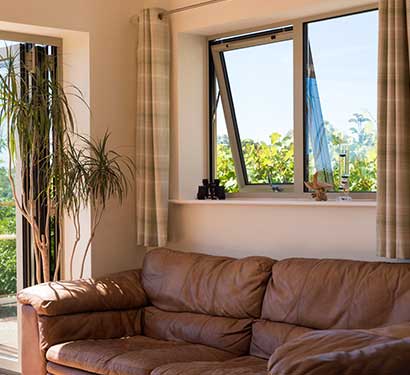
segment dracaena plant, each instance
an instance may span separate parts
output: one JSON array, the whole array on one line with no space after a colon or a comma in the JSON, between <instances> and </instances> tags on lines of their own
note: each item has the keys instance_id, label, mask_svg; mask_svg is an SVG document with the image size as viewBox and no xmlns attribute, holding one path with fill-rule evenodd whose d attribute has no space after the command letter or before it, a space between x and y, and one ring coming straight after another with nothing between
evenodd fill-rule
<instances>
[{"instance_id":1,"label":"dracaena plant","mask_svg":"<svg viewBox=\"0 0 410 375\"><path fill-rule=\"evenodd\" d=\"M50 251L52 240L50 234L50 226L54 223L58 223L58 233L63 233L63 218L68 214L75 229L75 239L70 255L70 277L73 277L73 262L81 236L80 212L84 206L91 205L93 209L91 232L81 263L80 277L83 277L85 260L108 200L115 198L122 200L127 193L129 186L128 177L133 175L133 165L132 160L108 148L109 134L108 132L100 139L91 139L76 133L76 123L69 99L77 99L86 104L79 89L72 85L67 91L58 80L50 78L55 76L54 63L46 60L34 69L27 67L20 69L19 56L6 47L6 56L0 56L0 104L1 126L6 128L7 139L9 179L17 209L30 225L33 251L36 265L36 282L55 280L58 279L63 242L61 238L55 251L56 265L52 276L50 269ZM19 193L16 180L22 181Z\"/></svg>"},{"instance_id":2,"label":"dracaena plant","mask_svg":"<svg viewBox=\"0 0 410 375\"><path fill-rule=\"evenodd\" d=\"M97 140L76 134L77 141L75 145L70 139L66 144L65 152L66 162L62 195L63 206L73 221L76 234L76 238L70 256L70 273L72 277L74 259L81 235L80 214L81 207L89 204L94 208L93 213L91 232L81 261L80 278L84 275L85 261L98 226L102 218L107 202L111 199L117 199L121 202L128 192L129 186L128 176L134 176L134 165L131 159L107 147L110 135L107 131L102 138Z\"/></svg>"}]
</instances>

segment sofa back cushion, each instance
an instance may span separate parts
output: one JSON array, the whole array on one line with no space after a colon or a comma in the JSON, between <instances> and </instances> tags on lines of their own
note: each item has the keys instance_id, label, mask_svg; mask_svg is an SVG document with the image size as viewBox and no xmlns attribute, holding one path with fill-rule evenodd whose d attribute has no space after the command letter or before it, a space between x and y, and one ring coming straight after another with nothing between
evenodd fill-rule
<instances>
[{"instance_id":1,"label":"sofa back cushion","mask_svg":"<svg viewBox=\"0 0 410 375\"><path fill-rule=\"evenodd\" d=\"M268 280L271 274L273 260L263 257L250 257L238 260L232 258L181 252L165 249L158 249L148 252L145 257L142 274L142 280L144 288L152 304L161 310L173 312L188 312L241 319L260 317L262 302Z\"/></svg>"},{"instance_id":2,"label":"sofa back cushion","mask_svg":"<svg viewBox=\"0 0 410 375\"><path fill-rule=\"evenodd\" d=\"M182 341L209 346L227 351L237 355L244 355L249 353L249 348L251 339L252 319L239 319L220 317L191 313L184 313L166 312L152 306L144 309L143 318L143 331L146 336L158 339L174 341Z\"/></svg>"},{"instance_id":3,"label":"sofa back cushion","mask_svg":"<svg viewBox=\"0 0 410 375\"><path fill-rule=\"evenodd\" d=\"M272 277L268 284L262 308L262 319L317 329L349 329L372 328L384 325L410 321L410 264L398 264L375 262L366 262L345 260L315 259L287 259L274 264L272 268Z\"/></svg>"}]
</instances>

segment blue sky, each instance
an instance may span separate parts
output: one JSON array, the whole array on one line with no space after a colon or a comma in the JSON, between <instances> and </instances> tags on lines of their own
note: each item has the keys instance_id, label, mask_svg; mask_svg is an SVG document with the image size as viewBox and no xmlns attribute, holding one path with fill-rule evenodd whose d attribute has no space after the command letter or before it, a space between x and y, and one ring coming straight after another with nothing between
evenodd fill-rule
<instances>
[{"instance_id":1,"label":"blue sky","mask_svg":"<svg viewBox=\"0 0 410 375\"><path fill-rule=\"evenodd\" d=\"M308 27L324 120L330 122L336 128L346 132L351 125L348 121L354 113L363 113L376 120L377 110L377 58L378 20L377 10L355 15L310 23ZM232 51L225 54L241 137L268 141L267 136L273 132L285 133L293 128L293 41L287 41L261 46ZM225 133L224 124L219 124L219 134Z\"/></svg>"},{"instance_id":2,"label":"blue sky","mask_svg":"<svg viewBox=\"0 0 410 375\"><path fill-rule=\"evenodd\" d=\"M2 57L6 56L6 47L10 47L14 45L19 44L19 42L0 40L0 50L1 48L0 54ZM0 150L0 166L8 168L8 160L9 160L7 147L2 150ZM6 124L1 124L0 135L0 137L6 139L7 134L6 131ZM0 74L2 74L1 71L0 69Z\"/></svg>"}]
</instances>

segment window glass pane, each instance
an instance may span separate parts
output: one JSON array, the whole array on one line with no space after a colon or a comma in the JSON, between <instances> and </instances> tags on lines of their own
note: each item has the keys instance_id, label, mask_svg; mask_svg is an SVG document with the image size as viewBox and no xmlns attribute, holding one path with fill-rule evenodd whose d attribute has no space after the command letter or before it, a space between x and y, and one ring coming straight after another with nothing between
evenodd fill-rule
<instances>
[{"instance_id":1,"label":"window glass pane","mask_svg":"<svg viewBox=\"0 0 410 375\"><path fill-rule=\"evenodd\" d=\"M214 126L214 130L216 126L216 178L220 180L222 186L224 186L226 192L238 192L239 188L236 175L234 162L230 145L222 104L222 102L219 95L217 95L217 107L215 117L216 124ZM217 92L219 92L219 88L217 87Z\"/></svg>"},{"instance_id":2,"label":"window glass pane","mask_svg":"<svg viewBox=\"0 0 410 375\"><path fill-rule=\"evenodd\" d=\"M293 115L293 41L289 40L223 52L232 96L249 184L284 183L293 183L294 179Z\"/></svg>"},{"instance_id":3,"label":"window glass pane","mask_svg":"<svg viewBox=\"0 0 410 375\"><path fill-rule=\"evenodd\" d=\"M377 105L377 53L378 15L376 11L362 13L309 23L306 27L307 35L305 49L306 58L305 97L306 112L305 123L309 147L307 151L309 179L315 171L325 172L322 178L334 184L336 191L340 185L339 151L346 145L349 154L350 184L350 191L376 191L376 127Z\"/></svg>"}]
</instances>

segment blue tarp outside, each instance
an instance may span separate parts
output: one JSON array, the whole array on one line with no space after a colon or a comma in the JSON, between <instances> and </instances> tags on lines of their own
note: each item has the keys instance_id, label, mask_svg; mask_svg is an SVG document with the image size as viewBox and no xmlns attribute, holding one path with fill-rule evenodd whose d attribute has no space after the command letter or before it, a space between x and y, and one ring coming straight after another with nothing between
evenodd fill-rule
<instances>
[{"instance_id":1,"label":"blue tarp outside","mask_svg":"<svg viewBox=\"0 0 410 375\"><path fill-rule=\"evenodd\" d=\"M333 184L333 174L328 142L325 125L323 117L319 91L310 46L309 44L308 65L308 70L306 79L307 121L309 138L312 149L315 168L325 182Z\"/></svg>"}]
</instances>

